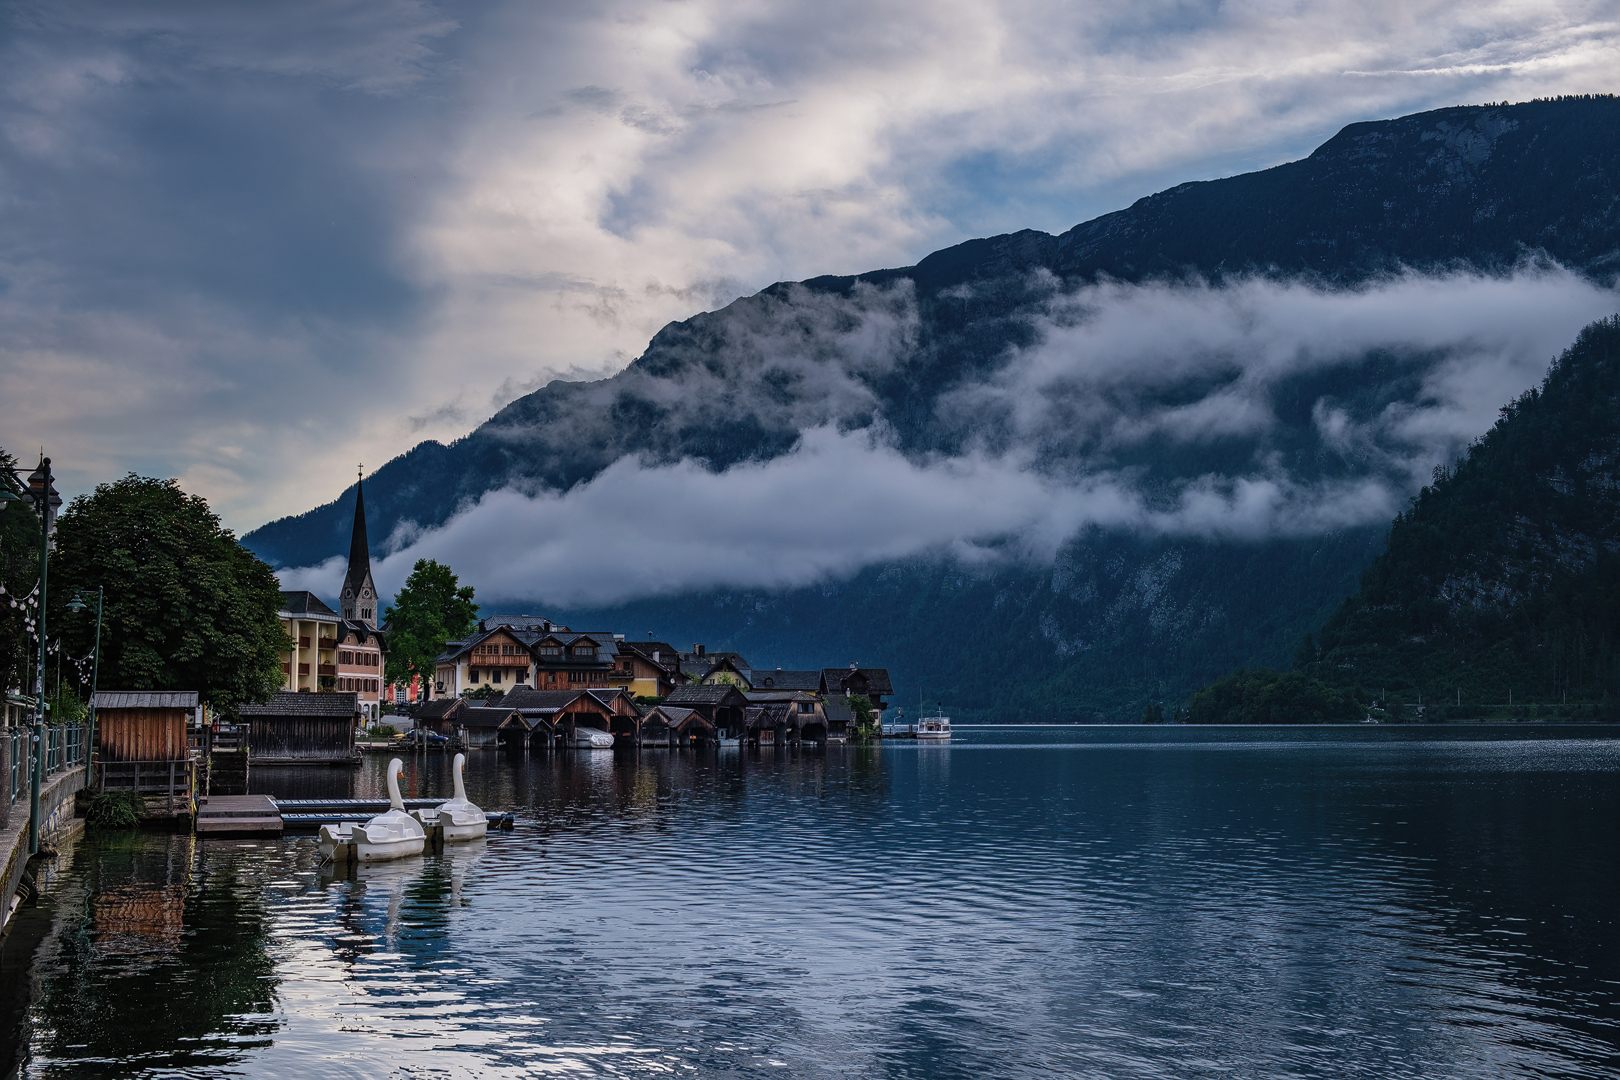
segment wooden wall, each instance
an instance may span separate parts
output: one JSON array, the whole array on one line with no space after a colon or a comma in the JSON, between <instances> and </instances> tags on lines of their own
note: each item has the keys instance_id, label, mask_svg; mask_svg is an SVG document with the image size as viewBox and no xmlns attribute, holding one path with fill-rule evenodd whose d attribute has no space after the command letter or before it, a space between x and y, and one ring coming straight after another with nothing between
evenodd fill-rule
<instances>
[{"instance_id":1,"label":"wooden wall","mask_svg":"<svg viewBox=\"0 0 1620 1080\"><path fill-rule=\"evenodd\" d=\"M98 709L96 714L98 757L100 761L182 761L188 757L186 727L191 712L185 709L138 708L134 709Z\"/></svg>"},{"instance_id":2,"label":"wooden wall","mask_svg":"<svg viewBox=\"0 0 1620 1080\"><path fill-rule=\"evenodd\" d=\"M355 721L349 717L321 717L299 716L281 717L256 715L250 718L250 759L256 762L349 762L352 758Z\"/></svg>"}]
</instances>

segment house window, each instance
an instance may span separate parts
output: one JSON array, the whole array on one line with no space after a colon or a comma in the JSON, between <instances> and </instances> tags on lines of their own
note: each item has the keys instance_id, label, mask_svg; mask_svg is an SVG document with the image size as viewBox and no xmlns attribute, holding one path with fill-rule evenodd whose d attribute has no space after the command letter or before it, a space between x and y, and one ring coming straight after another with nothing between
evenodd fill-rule
<instances>
[{"instance_id":1,"label":"house window","mask_svg":"<svg viewBox=\"0 0 1620 1080\"><path fill-rule=\"evenodd\" d=\"M526 680L527 670L519 668L514 671L513 681L518 684L523 684Z\"/></svg>"},{"instance_id":2,"label":"house window","mask_svg":"<svg viewBox=\"0 0 1620 1080\"><path fill-rule=\"evenodd\" d=\"M573 656L580 658L594 658L597 650L595 646L580 645L573 647L572 652Z\"/></svg>"},{"instance_id":3,"label":"house window","mask_svg":"<svg viewBox=\"0 0 1620 1080\"><path fill-rule=\"evenodd\" d=\"M562 655L562 648L557 645L542 645L539 650L541 656L549 658L560 658Z\"/></svg>"},{"instance_id":4,"label":"house window","mask_svg":"<svg viewBox=\"0 0 1620 1080\"><path fill-rule=\"evenodd\" d=\"M494 668L491 673L491 682L498 685L502 680L502 675L503 669L499 668Z\"/></svg>"},{"instance_id":5,"label":"house window","mask_svg":"<svg viewBox=\"0 0 1620 1080\"><path fill-rule=\"evenodd\" d=\"M798 712L801 714L810 714L814 712L814 704L811 702L798 702Z\"/></svg>"},{"instance_id":6,"label":"house window","mask_svg":"<svg viewBox=\"0 0 1620 1080\"><path fill-rule=\"evenodd\" d=\"M515 655L516 650L513 645L508 644L506 645L502 645L501 650L502 655L510 656L511 655Z\"/></svg>"},{"instance_id":7,"label":"house window","mask_svg":"<svg viewBox=\"0 0 1620 1080\"><path fill-rule=\"evenodd\" d=\"M469 669L469 682L476 683L480 681L480 669L475 667Z\"/></svg>"}]
</instances>

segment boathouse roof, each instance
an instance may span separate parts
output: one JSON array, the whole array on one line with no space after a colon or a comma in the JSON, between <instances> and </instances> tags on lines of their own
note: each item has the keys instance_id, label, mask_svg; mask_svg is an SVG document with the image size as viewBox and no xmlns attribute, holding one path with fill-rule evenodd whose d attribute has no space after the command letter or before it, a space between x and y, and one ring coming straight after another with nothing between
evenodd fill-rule
<instances>
[{"instance_id":1,"label":"boathouse roof","mask_svg":"<svg viewBox=\"0 0 1620 1080\"><path fill-rule=\"evenodd\" d=\"M458 697L435 698L417 705L410 716L419 720L439 720L449 718L463 710L466 706L465 700Z\"/></svg>"},{"instance_id":2,"label":"boathouse roof","mask_svg":"<svg viewBox=\"0 0 1620 1080\"><path fill-rule=\"evenodd\" d=\"M98 692L92 696L92 707L99 710L155 708L153 709L181 709L194 710L199 704L199 692L172 691L142 692L112 691L108 692Z\"/></svg>"},{"instance_id":3,"label":"boathouse roof","mask_svg":"<svg viewBox=\"0 0 1620 1080\"><path fill-rule=\"evenodd\" d=\"M358 695L354 693L305 693L282 691L276 693L271 702L264 704L244 704L238 709L241 717L289 717L294 716L317 717L350 717L358 712Z\"/></svg>"},{"instance_id":4,"label":"boathouse roof","mask_svg":"<svg viewBox=\"0 0 1620 1080\"><path fill-rule=\"evenodd\" d=\"M522 715L515 709L511 708L483 706L485 707L469 707L456 716L457 723L467 728L488 729L497 729L511 722L523 725Z\"/></svg>"},{"instance_id":5,"label":"boathouse roof","mask_svg":"<svg viewBox=\"0 0 1620 1080\"><path fill-rule=\"evenodd\" d=\"M746 699L737 688L729 684L717 684L713 685L689 685L676 688L665 699L665 704L684 705L719 705L726 702L729 695L734 695L746 703Z\"/></svg>"}]
</instances>

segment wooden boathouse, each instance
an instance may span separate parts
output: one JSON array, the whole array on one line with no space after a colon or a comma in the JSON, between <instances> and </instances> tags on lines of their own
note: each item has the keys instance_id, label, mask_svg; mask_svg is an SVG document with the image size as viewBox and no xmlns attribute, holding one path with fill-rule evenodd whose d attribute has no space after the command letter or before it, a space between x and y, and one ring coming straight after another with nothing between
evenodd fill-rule
<instances>
[{"instance_id":1,"label":"wooden boathouse","mask_svg":"<svg viewBox=\"0 0 1620 1080\"><path fill-rule=\"evenodd\" d=\"M642 718L639 739L642 746L667 746L673 749L713 741L715 737L715 729L705 718L692 709L678 706L659 705L654 707Z\"/></svg>"},{"instance_id":2,"label":"wooden boathouse","mask_svg":"<svg viewBox=\"0 0 1620 1080\"><path fill-rule=\"evenodd\" d=\"M102 691L91 696L96 715L96 756L91 785L100 790L133 790L148 799L163 798L167 809L190 813L190 800L195 791L197 754L190 748L188 727L199 718L199 693L176 691Z\"/></svg>"},{"instance_id":3,"label":"wooden boathouse","mask_svg":"<svg viewBox=\"0 0 1620 1080\"><path fill-rule=\"evenodd\" d=\"M740 738L747 726L747 713L750 703L745 695L734 686L722 683L713 685L690 685L677 688L665 698L664 705L692 709L723 738Z\"/></svg>"},{"instance_id":4,"label":"wooden boathouse","mask_svg":"<svg viewBox=\"0 0 1620 1080\"><path fill-rule=\"evenodd\" d=\"M249 755L253 764L316 764L349 765L356 761L355 730L361 716L356 693L311 693L277 692L270 703L242 705L239 710L242 721L249 727Z\"/></svg>"}]
</instances>

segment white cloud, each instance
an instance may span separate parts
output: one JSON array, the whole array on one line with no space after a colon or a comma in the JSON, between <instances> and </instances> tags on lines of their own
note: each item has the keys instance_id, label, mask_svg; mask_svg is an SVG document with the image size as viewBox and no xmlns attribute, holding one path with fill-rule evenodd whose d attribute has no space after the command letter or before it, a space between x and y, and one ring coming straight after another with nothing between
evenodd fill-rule
<instances>
[{"instance_id":1,"label":"white cloud","mask_svg":"<svg viewBox=\"0 0 1620 1080\"><path fill-rule=\"evenodd\" d=\"M447 562L487 600L586 606L712 587L765 588L804 586L891 560L944 555L972 564L1010 560L1048 562L1082 529L1246 541L1384 524L1431 471L1492 425L1500 406L1543 377L1548 363L1587 322L1620 308L1620 295L1555 268L1532 267L1506 277L1405 275L1347 292L1251 279L1218 289L1202 284L1088 287L1052 296L1038 322L1038 343L1005 357L999 369L946 395L936 420L958 452L905 450L880 411L870 426L850 431L843 423L880 405L858 377L882 368L914 326L910 288L858 289L848 300L794 290L778 301L739 307L696 364L659 379L639 372L596 387L569 431L578 437L619 391L690 407L729 393L723 416L801 433L790 453L717 471L690 460L653 465L628 455L569 492L492 491L438 529L402 528L376 569L383 590L396 589L419 557ZM1175 474L1157 475L1120 455L1156 432L1193 451ZM339 560L281 573L284 583L332 594L344 568ZM1337 374L1372 397L1362 401L1324 391L1290 402L1316 376ZM768 374L785 372L809 390L786 404L770 395ZM1322 445L1345 458L1335 469L1320 466ZM1366 374L1368 353L1384 356L1388 370ZM549 427L513 439L555 437ZM1304 446L1307 468L1285 450Z\"/></svg>"},{"instance_id":2,"label":"white cloud","mask_svg":"<svg viewBox=\"0 0 1620 1080\"><path fill-rule=\"evenodd\" d=\"M1614 2L1246 2L1215 4L962 0L926 5L890 0L710 0L464 5L408 0L257 5L92 4L10 4L0 50L0 274L16 304L1 312L0 393L31 408L6 420L7 446L50 445L79 488L130 468L183 477L241 528L330 499L346 484L353 461L379 462L424 437L453 438L547 374L622 366L659 326L775 280L906 264L956 239L1027 226L1058 230L1160 187L1301 156L1344 123L1453 103L1611 89L1620 32ZM79 396L153 404L128 411L80 405Z\"/></svg>"}]
</instances>

